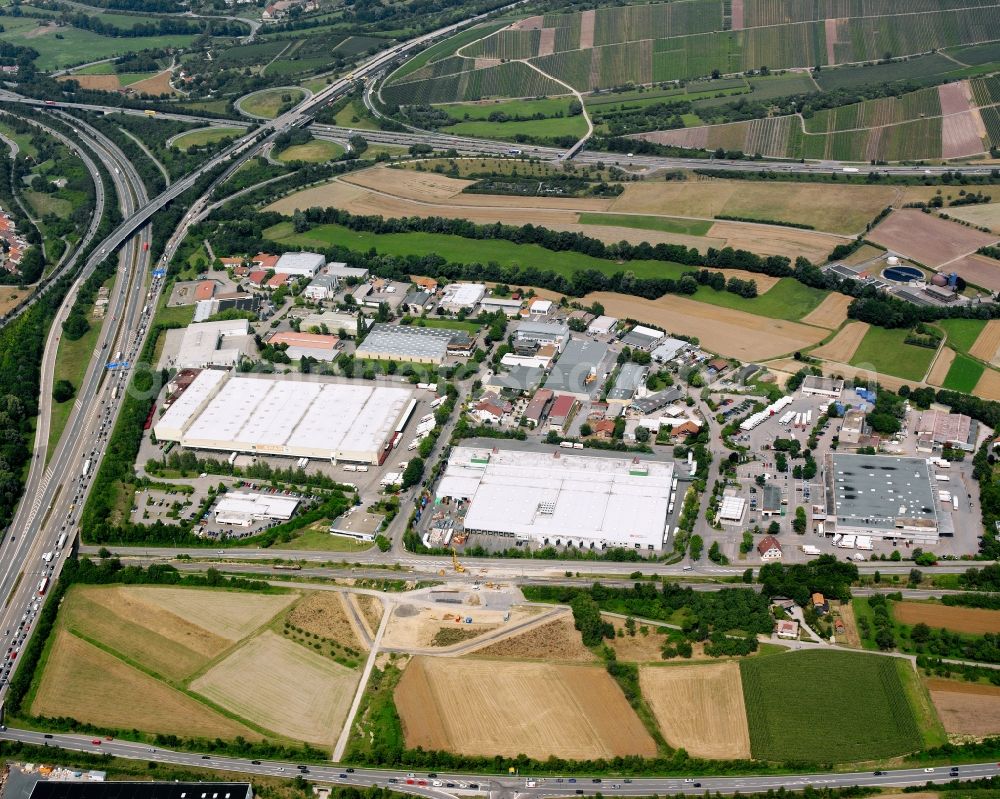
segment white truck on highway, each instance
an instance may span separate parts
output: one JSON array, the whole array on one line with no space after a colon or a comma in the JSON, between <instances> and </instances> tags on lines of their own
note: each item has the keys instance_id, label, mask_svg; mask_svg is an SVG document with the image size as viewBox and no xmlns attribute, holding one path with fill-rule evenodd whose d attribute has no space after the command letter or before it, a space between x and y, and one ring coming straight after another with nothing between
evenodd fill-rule
<instances>
[{"instance_id":1,"label":"white truck on highway","mask_svg":"<svg viewBox=\"0 0 1000 799\"><path fill-rule=\"evenodd\" d=\"M56 549L61 550L64 546L67 540L67 533L62 532L59 537L56 544Z\"/></svg>"},{"instance_id":2,"label":"white truck on highway","mask_svg":"<svg viewBox=\"0 0 1000 799\"><path fill-rule=\"evenodd\" d=\"M87 476L90 470L93 461L89 458L85 460L82 471L82 476L85 477Z\"/></svg>"}]
</instances>

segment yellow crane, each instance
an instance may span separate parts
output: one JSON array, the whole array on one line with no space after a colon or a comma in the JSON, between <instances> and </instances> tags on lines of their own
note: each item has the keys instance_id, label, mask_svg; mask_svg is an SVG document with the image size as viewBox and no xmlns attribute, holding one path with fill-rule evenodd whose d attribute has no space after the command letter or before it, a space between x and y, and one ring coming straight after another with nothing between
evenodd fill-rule
<instances>
[{"instance_id":1,"label":"yellow crane","mask_svg":"<svg viewBox=\"0 0 1000 799\"><path fill-rule=\"evenodd\" d=\"M453 567L456 573L464 573L466 570L464 566L458 561L456 548L452 546L452 553Z\"/></svg>"}]
</instances>

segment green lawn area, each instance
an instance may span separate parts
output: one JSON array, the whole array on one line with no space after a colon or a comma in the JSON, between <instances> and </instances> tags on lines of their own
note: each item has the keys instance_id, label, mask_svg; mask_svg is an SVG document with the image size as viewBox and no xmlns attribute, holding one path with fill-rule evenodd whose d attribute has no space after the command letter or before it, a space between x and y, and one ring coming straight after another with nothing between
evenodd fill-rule
<instances>
[{"instance_id":1,"label":"green lawn area","mask_svg":"<svg viewBox=\"0 0 1000 799\"><path fill-rule=\"evenodd\" d=\"M59 218L68 218L73 210L73 204L68 200L44 193L27 190L23 193L25 197L37 216L41 217L51 214Z\"/></svg>"},{"instance_id":2,"label":"green lawn area","mask_svg":"<svg viewBox=\"0 0 1000 799\"><path fill-rule=\"evenodd\" d=\"M985 366L968 356L958 353L953 361L943 382L943 388L968 393L972 393L984 371Z\"/></svg>"},{"instance_id":3,"label":"green lawn area","mask_svg":"<svg viewBox=\"0 0 1000 799\"><path fill-rule=\"evenodd\" d=\"M92 64L74 71L74 74L85 75L106 75L115 73L115 63L108 61L95 64Z\"/></svg>"},{"instance_id":4,"label":"green lawn area","mask_svg":"<svg viewBox=\"0 0 1000 799\"><path fill-rule=\"evenodd\" d=\"M936 723L936 719L927 719L923 708L915 708L912 703L917 699L907 681L916 677L908 661L868 654L814 650L745 659L740 664L753 758L772 761L847 762L892 757L919 750L926 740L917 720Z\"/></svg>"},{"instance_id":5,"label":"green lawn area","mask_svg":"<svg viewBox=\"0 0 1000 799\"><path fill-rule=\"evenodd\" d=\"M967 319L944 319L935 324L946 331L948 345L960 353L968 353L986 324L985 320Z\"/></svg>"},{"instance_id":6,"label":"green lawn area","mask_svg":"<svg viewBox=\"0 0 1000 799\"><path fill-rule=\"evenodd\" d=\"M119 82L124 87L155 76L160 72L147 72L141 73L127 72L118 74Z\"/></svg>"},{"instance_id":7,"label":"green lawn area","mask_svg":"<svg viewBox=\"0 0 1000 799\"><path fill-rule=\"evenodd\" d=\"M670 262L636 260L622 264L577 253L552 251L533 244L521 245L499 240L474 240L452 235L417 232L379 235L369 232L358 232L333 224L320 225L305 233L295 235L291 222L283 222L264 230L264 237L279 243L306 248L325 249L334 246L343 246L359 252L366 252L371 249L387 255L439 255L450 262L469 263L494 261L503 266L533 266L542 270L551 270L568 277L582 269L594 269L609 275L621 271L631 271L639 278L655 277L678 278L692 267Z\"/></svg>"},{"instance_id":8,"label":"green lawn area","mask_svg":"<svg viewBox=\"0 0 1000 799\"><path fill-rule=\"evenodd\" d=\"M281 544L281 549L312 551L326 551L352 553L361 552L371 548L373 544L354 540L340 535L332 535L324 529L314 529L320 525L315 524L297 533L295 538L291 542Z\"/></svg>"},{"instance_id":9,"label":"green lawn area","mask_svg":"<svg viewBox=\"0 0 1000 799\"><path fill-rule=\"evenodd\" d=\"M31 143L31 135L28 133L15 133L13 129L7 124L0 122L0 132L7 138L12 140L18 145L21 154L34 158L38 155L37 150ZM6 147L4 147L4 155L6 158L7 152Z\"/></svg>"},{"instance_id":10,"label":"green lawn area","mask_svg":"<svg viewBox=\"0 0 1000 799\"><path fill-rule=\"evenodd\" d=\"M210 127L201 129L196 129L182 135L173 141L172 145L182 150L192 146L201 147L227 137L239 136L245 132L243 128L227 127Z\"/></svg>"},{"instance_id":11,"label":"green lawn area","mask_svg":"<svg viewBox=\"0 0 1000 799\"><path fill-rule=\"evenodd\" d=\"M477 333L482 329L482 325L473 321L464 321L429 317L419 319L414 321L413 326L418 327L444 328L465 331L471 334Z\"/></svg>"},{"instance_id":12,"label":"green lawn area","mask_svg":"<svg viewBox=\"0 0 1000 799\"><path fill-rule=\"evenodd\" d=\"M610 213L581 213L578 220L582 224L625 227L647 230L652 230L685 235L705 236L714 223L705 220L683 219L667 217L615 214Z\"/></svg>"},{"instance_id":13,"label":"green lawn area","mask_svg":"<svg viewBox=\"0 0 1000 799\"><path fill-rule=\"evenodd\" d=\"M587 123L581 115L570 117L550 118L535 120L499 122L491 122L487 120L477 120L463 121L442 129L445 133L483 138L489 138L514 141L517 135L545 138L552 138L562 136L571 136L582 137L587 131Z\"/></svg>"},{"instance_id":14,"label":"green lawn area","mask_svg":"<svg viewBox=\"0 0 1000 799\"><path fill-rule=\"evenodd\" d=\"M560 112L567 115L571 98L526 99L480 102L441 104L434 107L446 113L457 121L474 120L487 120L491 114L499 112L511 116L529 117L535 114L543 114L551 117Z\"/></svg>"},{"instance_id":15,"label":"green lawn area","mask_svg":"<svg viewBox=\"0 0 1000 799\"><path fill-rule=\"evenodd\" d=\"M49 27L39 34L33 34L39 27L38 20L26 17L19 18L8 16L3 21L4 32L0 34L0 39L21 46L29 46L38 51L39 56L34 63L39 70L46 71L104 58L149 49L188 47L195 37L191 35L171 35L144 37L114 37L100 35L91 31L70 27ZM141 17L126 17L130 20L141 21ZM122 15L115 15L116 25ZM56 33L62 37L57 40Z\"/></svg>"},{"instance_id":16,"label":"green lawn area","mask_svg":"<svg viewBox=\"0 0 1000 799\"><path fill-rule=\"evenodd\" d=\"M343 154L344 150L339 144L325 140L315 139L307 143L289 147L282 151L276 156L277 160L287 163L296 162L323 163Z\"/></svg>"},{"instance_id":17,"label":"green lawn area","mask_svg":"<svg viewBox=\"0 0 1000 799\"><path fill-rule=\"evenodd\" d=\"M806 286L792 278L782 278L769 290L751 299L744 298L727 291L717 291L708 286L700 286L693 298L699 301L771 318L797 321L817 307L827 295L826 291Z\"/></svg>"},{"instance_id":18,"label":"green lawn area","mask_svg":"<svg viewBox=\"0 0 1000 799\"><path fill-rule=\"evenodd\" d=\"M87 319L91 327L85 335L76 341L71 341L65 336L61 337L57 351L53 382L64 379L70 381L78 391L83 381L87 369L97 344L103 320L93 318L91 308L87 313ZM46 460L50 459L67 423L75 402L75 397L63 403L53 401L50 422L47 456ZM114 276L103 284L107 286L113 285Z\"/></svg>"},{"instance_id":19,"label":"green lawn area","mask_svg":"<svg viewBox=\"0 0 1000 799\"><path fill-rule=\"evenodd\" d=\"M304 91L295 87L262 90L249 96L238 105L244 112L250 115L271 119L278 115L278 111L285 102L284 97L290 97L292 102L299 102L305 95Z\"/></svg>"},{"instance_id":20,"label":"green lawn area","mask_svg":"<svg viewBox=\"0 0 1000 799\"><path fill-rule=\"evenodd\" d=\"M909 331L898 329L887 329L873 326L869 329L850 362L853 366L861 366L904 379L917 381L922 380L933 357L935 350L903 343Z\"/></svg>"},{"instance_id":21,"label":"green lawn area","mask_svg":"<svg viewBox=\"0 0 1000 799\"><path fill-rule=\"evenodd\" d=\"M346 104L335 116L335 122L337 126L352 128L360 130L379 130L379 126L371 117L363 105L363 103L357 103L353 101Z\"/></svg>"}]
</instances>

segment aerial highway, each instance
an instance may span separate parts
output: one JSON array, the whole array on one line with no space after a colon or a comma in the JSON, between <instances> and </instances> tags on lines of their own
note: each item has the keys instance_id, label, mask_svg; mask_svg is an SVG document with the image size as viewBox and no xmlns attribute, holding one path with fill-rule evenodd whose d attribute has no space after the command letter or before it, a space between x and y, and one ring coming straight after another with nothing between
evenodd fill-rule
<instances>
[{"instance_id":1,"label":"aerial highway","mask_svg":"<svg viewBox=\"0 0 1000 799\"><path fill-rule=\"evenodd\" d=\"M491 775L360 768L350 769L337 765L317 765L182 752L130 742L90 736L42 733L28 730L8 729L0 732L0 738L43 746L56 746L67 749L190 767L207 767L254 776L293 777L300 774L310 780L358 787L379 786L424 796L437 797L482 793L497 796L547 797L603 794L613 796L649 796L655 794L759 793L780 788L799 789L809 786L818 788L869 787L900 787L935 782L965 781L1000 776L1000 764L995 762L947 766L906 768L873 771L823 772L797 775L656 777L626 778L620 776L527 778L515 775Z\"/></svg>"}]
</instances>

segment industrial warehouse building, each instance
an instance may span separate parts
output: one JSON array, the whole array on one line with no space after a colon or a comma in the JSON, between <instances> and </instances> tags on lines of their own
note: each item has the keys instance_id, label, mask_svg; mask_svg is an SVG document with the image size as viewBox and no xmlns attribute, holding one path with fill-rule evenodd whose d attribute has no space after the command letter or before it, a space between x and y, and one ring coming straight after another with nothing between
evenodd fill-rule
<instances>
[{"instance_id":1,"label":"industrial warehouse building","mask_svg":"<svg viewBox=\"0 0 1000 799\"><path fill-rule=\"evenodd\" d=\"M362 359L402 361L441 365L448 355L470 356L475 343L466 332L447 328L423 327L412 325L394 325L375 323L356 350L356 358Z\"/></svg>"},{"instance_id":2,"label":"industrial warehouse building","mask_svg":"<svg viewBox=\"0 0 1000 799\"><path fill-rule=\"evenodd\" d=\"M275 274L283 274L295 277L314 277L325 264L325 258L322 254L307 252L289 252L281 255L274 267Z\"/></svg>"},{"instance_id":3,"label":"industrial warehouse building","mask_svg":"<svg viewBox=\"0 0 1000 799\"><path fill-rule=\"evenodd\" d=\"M939 536L939 526L934 479L927 461L921 458L843 454L830 453L826 457L826 507L814 508L813 518L819 532L828 536L837 535L869 536L878 539L908 540L919 545L936 544Z\"/></svg>"},{"instance_id":4,"label":"industrial warehouse building","mask_svg":"<svg viewBox=\"0 0 1000 799\"><path fill-rule=\"evenodd\" d=\"M155 424L154 433L159 441L177 441L185 448L376 464L380 462L397 432L401 431L416 405L411 388L377 386L361 382L334 382L317 379L286 380L274 375L237 375L231 372L205 370L199 374L183 394Z\"/></svg>"},{"instance_id":5,"label":"industrial warehouse building","mask_svg":"<svg viewBox=\"0 0 1000 799\"><path fill-rule=\"evenodd\" d=\"M292 517L299 503L299 499L281 494L261 494L249 492L226 492L216 503L214 510L217 523L221 524L248 527L256 521L266 520L287 521Z\"/></svg>"},{"instance_id":6,"label":"industrial warehouse building","mask_svg":"<svg viewBox=\"0 0 1000 799\"><path fill-rule=\"evenodd\" d=\"M515 539L542 545L570 545L583 548L625 547L644 550L661 550L665 536L674 469L672 463L615 457L568 455L563 451L543 452L455 447L437 489L437 499L461 500L470 503L463 522L468 532Z\"/></svg>"},{"instance_id":7,"label":"industrial warehouse building","mask_svg":"<svg viewBox=\"0 0 1000 799\"><path fill-rule=\"evenodd\" d=\"M167 331L165 352L177 352L162 365L182 369L196 369L214 366L231 367L237 365L243 356L253 356L256 351L254 340L249 331L249 322L245 319L224 320L226 321L193 323L182 329Z\"/></svg>"}]
</instances>

